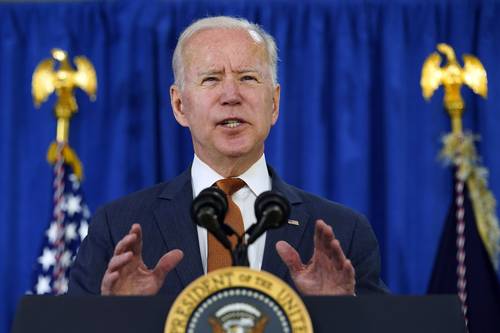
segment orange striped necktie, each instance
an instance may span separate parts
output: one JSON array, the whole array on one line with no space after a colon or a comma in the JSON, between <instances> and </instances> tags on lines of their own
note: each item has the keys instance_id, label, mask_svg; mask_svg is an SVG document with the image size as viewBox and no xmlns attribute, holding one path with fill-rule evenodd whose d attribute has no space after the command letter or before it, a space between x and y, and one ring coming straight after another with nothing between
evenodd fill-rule
<instances>
[{"instance_id":1,"label":"orange striped necktie","mask_svg":"<svg viewBox=\"0 0 500 333\"><path fill-rule=\"evenodd\" d=\"M239 208L232 199L233 194L246 185L244 181L239 178L226 178L216 182L215 185L223 191L226 195L228 203L228 209L224 221L224 223L230 226L238 235L242 235L244 232L244 227L242 215ZM212 235L208 232L208 245L207 268L207 273L217 269L231 266L232 264L231 255L227 249ZM234 249L237 243L237 237L234 235L229 238L232 245L232 249Z\"/></svg>"}]
</instances>

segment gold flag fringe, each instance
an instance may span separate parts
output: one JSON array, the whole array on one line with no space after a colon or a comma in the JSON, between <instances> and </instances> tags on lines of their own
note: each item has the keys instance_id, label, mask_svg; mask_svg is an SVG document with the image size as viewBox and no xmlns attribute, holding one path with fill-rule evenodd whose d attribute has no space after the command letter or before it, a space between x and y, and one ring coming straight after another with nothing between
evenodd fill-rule
<instances>
[{"instance_id":1,"label":"gold flag fringe","mask_svg":"<svg viewBox=\"0 0 500 333\"><path fill-rule=\"evenodd\" d=\"M69 145L70 144L65 143L61 153L64 159L64 162L71 167L78 180L81 181L83 180L83 168L81 162L78 157L76 153ZM57 149L58 143L54 141L50 145L47 154L47 161L51 164L55 164L57 160Z\"/></svg>"},{"instance_id":2,"label":"gold flag fringe","mask_svg":"<svg viewBox=\"0 0 500 333\"><path fill-rule=\"evenodd\" d=\"M495 270L499 268L500 240L500 228L496 212L496 201L494 195L488 188L488 170L481 163L480 158L477 153L474 142L480 138L470 133L461 134L449 133L442 137L443 147L440 153L440 158L449 164L453 164L458 170L458 177L467 184L473 208L479 234L484 244Z\"/></svg>"}]
</instances>

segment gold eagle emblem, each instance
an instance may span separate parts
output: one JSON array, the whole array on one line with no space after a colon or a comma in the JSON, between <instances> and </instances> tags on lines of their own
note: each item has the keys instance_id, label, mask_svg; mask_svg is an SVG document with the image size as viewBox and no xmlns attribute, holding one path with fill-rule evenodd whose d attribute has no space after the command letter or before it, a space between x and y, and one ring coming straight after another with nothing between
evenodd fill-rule
<instances>
[{"instance_id":1,"label":"gold eagle emblem","mask_svg":"<svg viewBox=\"0 0 500 333\"><path fill-rule=\"evenodd\" d=\"M441 53L445 55L447 59L447 63L444 67L440 67L442 59L438 52L433 52L425 61L423 66L420 84L422 89L424 98L429 100L440 85L449 86L460 87L464 84L470 87L476 93L484 97L487 97L487 77L485 69L479 59L471 55L463 55L464 65L463 69L458 62L454 51L448 44L441 43L436 47Z\"/></svg>"},{"instance_id":2,"label":"gold eagle emblem","mask_svg":"<svg viewBox=\"0 0 500 333\"><path fill-rule=\"evenodd\" d=\"M70 97L70 101L67 105L71 105L71 109L76 111L76 103L71 93L74 88L79 88L85 91L94 101L97 88L97 81L95 69L89 60L83 56L78 56L73 59L77 69L76 72L70 65L67 52L60 49L52 49L52 58L42 60L36 68L33 74L32 81L32 93L35 106L39 107L41 103L45 102L50 95L54 92L61 97ZM55 70L54 66L55 61L59 61L59 69Z\"/></svg>"},{"instance_id":3,"label":"gold eagle emblem","mask_svg":"<svg viewBox=\"0 0 500 333\"><path fill-rule=\"evenodd\" d=\"M479 59L471 55L463 55L464 64L463 68L457 60L455 53L452 47L443 43L439 43L436 48L447 58L447 63L441 68L442 59L439 53L435 52L428 56L423 65L422 70L420 83L425 100L429 100L441 84L444 88L444 105L451 118L452 124L452 131L456 134L462 133L462 122L461 117L464 110L464 102L461 93L461 88L464 84L483 97L487 97L487 77L485 69Z\"/></svg>"}]
</instances>

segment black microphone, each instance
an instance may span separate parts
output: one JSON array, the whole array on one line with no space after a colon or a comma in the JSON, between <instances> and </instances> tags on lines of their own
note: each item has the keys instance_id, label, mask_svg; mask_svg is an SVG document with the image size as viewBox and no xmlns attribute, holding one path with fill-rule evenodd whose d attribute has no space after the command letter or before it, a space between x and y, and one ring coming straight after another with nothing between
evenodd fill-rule
<instances>
[{"instance_id":1,"label":"black microphone","mask_svg":"<svg viewBox=\"0 0 500 333\"><path fill-rule=\"evenodd\" d=\"M223 227L224 225L224 219L228 209L228 205L225 193L217 187L210 187L201 191L199 195L193 200L191 207L191 216L197 225L207 229L211 234L215 236L224 247L231 250L231 244Z\"/></svg>"},{"instance_id":2,"label":"black microphone","mask_svg":"<svg viewBox=\"0 0 500 333\"><path fill-rule=\"evenodd\" d=\"M252 226L247 232L249 236L247 244L251 244L267 230L277 228L285 224L288 219L290 212L290 205L287 199L278 192L267 191L260 194L256 199L254 207L257 223Z\"/></svg>"}]
</instances>

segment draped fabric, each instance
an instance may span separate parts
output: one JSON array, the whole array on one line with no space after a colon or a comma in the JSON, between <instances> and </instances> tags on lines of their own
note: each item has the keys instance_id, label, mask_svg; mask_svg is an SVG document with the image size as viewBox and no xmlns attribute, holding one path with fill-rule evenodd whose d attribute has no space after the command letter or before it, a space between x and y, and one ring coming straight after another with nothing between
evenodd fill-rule
<instances>
[{"instance_id":1,"label":"draped fabric","mask_svg":"<svg viewBox=\"0 0 500 333\"><path fill-rule=\"evenodd\" d=\"M428 103L423 100L419 85L421 66L438 42L447 42L455 48L458 56L469 53L479 56L488 73L489 97L484 101L467 89L462 89L467 108L463 126L481 135L479 150L490 172L490 188L500 196L500 65L498 53L500 42L500 2L495 0L469 1L352 0L308 1L98 1L0 4L0 296L0 332L6 332L12 319L18 299L29 288L32 268L36 261L51 212L51 168L45 160L46 149L55 135L55 122L52 115L53 96L38 111L34 109L30 92L31 76L38 62L50 56L50 48L62 47L72 56L85 55L95 64L99 82L97 100L93 104L81 90L76 93L80 110L71 122L70 141L84 165L85 178L82 184L92 213L100 205L133 191L171 178L190 165L193 154L188 130L179 126L172 116L168 91L172 81L171 58L178 34L196 18L219 14L241 16L260 24L276 38L280 58L278 75L282 87L280 117L267 142L266 158L287 182L354 208L368 217L380 241L384 279L394 293L417 294L425 292L450 199L451 173L437 161L441 135L449 130L449 120L442 107L442 90Z\"/></svg>"}]
</instances>

